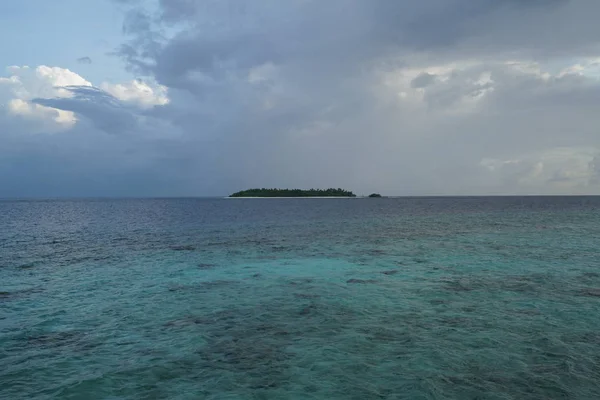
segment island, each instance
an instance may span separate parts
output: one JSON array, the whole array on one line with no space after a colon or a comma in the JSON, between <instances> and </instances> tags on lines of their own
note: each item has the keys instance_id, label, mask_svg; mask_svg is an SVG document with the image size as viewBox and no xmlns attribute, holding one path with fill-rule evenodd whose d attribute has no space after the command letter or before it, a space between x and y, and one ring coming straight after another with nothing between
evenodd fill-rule
<instances>
[{"instance_id":1,"label":"island","mask_svg":"<svg viewBox=\"0 0 600 400\"><path fill-rule=\"evenodd\" d=\"M382 196L381 194L377 193L373 193L368 196L370 198L381 198Z\"/></svg>"},{"instance_id":2,"label":"island","mask_svg":"<svg viewBox=\"0 0 600 400\"><path fill-rule=\"evenodd\" d=\"M240 191L232 194L228 197L236 198L249 197L356 197L355 193L340 188L334 189L335 188L323 189L310 189L306 190L300 189L272 189L262 188L260 189L256 188Z\"/></svg>"}]
</instances>

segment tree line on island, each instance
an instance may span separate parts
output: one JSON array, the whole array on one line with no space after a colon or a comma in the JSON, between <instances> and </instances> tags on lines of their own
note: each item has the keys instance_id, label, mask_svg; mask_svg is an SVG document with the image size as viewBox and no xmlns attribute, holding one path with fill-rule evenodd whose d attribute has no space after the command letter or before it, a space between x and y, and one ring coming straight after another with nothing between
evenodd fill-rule
<instances>
[{"instance_id":1,"label":"tree line on island","mask_svg":"<svg viewBox=\"0 0 600 400\"><path fill-rule=\"evenodd\" d=\"M256 188L240 191L232 194L228 197L357 197L353 192L339 188L319 189L310 189L306 190L300 189L288 189L266 188ZM373 193L367 197L376 198L383 197L377 193Z\"/></svg>"},{"instance_id":2,"label":"tree line on island","mask_svg":"<svg viewBox=\"0 0 600 400\"><path fill-rule=\"evenodd\" d=\"M293 189L259 188L236 192L228 197L357 197L353 192L339 188L319 189L310 189L306 190L298 189Z\"/></svg>"}]
</instances>

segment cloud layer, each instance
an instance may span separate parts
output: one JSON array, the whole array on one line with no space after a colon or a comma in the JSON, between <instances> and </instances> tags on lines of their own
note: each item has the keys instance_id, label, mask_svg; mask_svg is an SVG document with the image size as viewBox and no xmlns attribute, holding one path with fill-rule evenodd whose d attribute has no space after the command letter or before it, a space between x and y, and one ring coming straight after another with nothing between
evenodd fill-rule
<instances>
[{"instance_id":1,"label":"cloud layer","mask_svg":"<svg viewBox=\"0 0 600 400\"><path fill-rule=\"evenodd\" d=\"M364 193L375 191L393 195L444 194L600 194L600 140L596 107L600 98L600 28L593 18L600 10L598 1L428 0L417 3L358 0L223 1L195 0L162 1L154 8L144 8L144 2L128 2L124 28L129 38L116 52L139 78L125 83L102 82L94 85L75 73L58 67L12 68L0 82L0 127L13 147L0 151L6 160L0 167L20 165L32 185L41 179L56 192L143 195L219 195L250 186L299 187L340 186ZM36 176L41 152L46 163L66 165L68 181ZM48 143L61 146L61 154L47 152ZM87 146L97 149L92 157L80 156ZM86 184L75 190L73 184L88 179ZM11 177L0 183L11 187ZM13 185L15 195L24 190Z\"/></svg>"}]
</instances>

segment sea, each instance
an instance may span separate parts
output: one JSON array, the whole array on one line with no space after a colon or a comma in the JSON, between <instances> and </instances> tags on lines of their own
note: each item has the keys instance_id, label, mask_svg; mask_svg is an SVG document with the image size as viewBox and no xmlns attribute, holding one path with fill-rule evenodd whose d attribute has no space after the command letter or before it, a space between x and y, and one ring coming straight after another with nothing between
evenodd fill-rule
<instances>
[{"instance_id":1,"label":"sea","mask_svg":"<svg viewBox=\"0 0 600 400\"><path fill-rule=\"evenodd\" d=\"M214 198L140 199L0 200L0 399L31 399L246 399L494 399L600 399L600 197L567 197L444 197L357 199L228 199Z\"/></svg>"}]
</instances>

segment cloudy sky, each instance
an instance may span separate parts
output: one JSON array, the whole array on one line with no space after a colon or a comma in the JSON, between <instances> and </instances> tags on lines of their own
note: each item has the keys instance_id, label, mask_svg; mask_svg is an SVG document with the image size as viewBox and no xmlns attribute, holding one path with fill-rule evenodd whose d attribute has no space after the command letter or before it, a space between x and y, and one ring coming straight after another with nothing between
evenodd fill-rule
<instances>
[{"instance_id":1,"label":"cloudy sky","mask_svg":"<svg viewBox=\"0 0 600 400\"><path fill-rule=\"evenodd\" d=\"M57 196L199 196L222 195L249 187L344 187L360 194L375 191L390 195L542 194L600 194L600 33L599 0L160 0L25 0L0 2L0 197Z\"/></svg>"}]
</instances>

